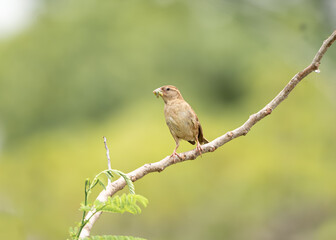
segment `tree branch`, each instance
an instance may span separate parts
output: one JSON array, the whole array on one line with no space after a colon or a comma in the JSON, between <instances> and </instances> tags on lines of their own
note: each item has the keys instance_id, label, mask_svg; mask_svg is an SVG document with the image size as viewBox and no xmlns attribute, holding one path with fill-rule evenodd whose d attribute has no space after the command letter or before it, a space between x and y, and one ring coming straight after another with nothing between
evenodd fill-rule
<instances>
[{"instance_id":1,"label":"tree branch","mask_svg":"<svg viewBox=\"0 0 336 240\"><path fill-rule=\"evenodd\" d=\"M270 114L281 102L285 100L290 93L301 80L313 71L319 72L320 61L328 49L336 39L336 31L334 31L323 43L313 60L311 64L301 71L296 74L276 97L262 109L256 113L251 115L247 121L241 126L234 130L230 131L219 137L209 143L202 146L202 153L212 152L226 143L238 137L246 135L254 125L262 119ZM160 161L153 163L146 164L127 174L131 179L134 182L140 179L146 175L153 172L161 172L166 168L176 163L195 159L200 155L195 149L187 152L180 153L181 159L168 156ZM110 195L111 196L125 187L126 183L122 177L117 180L108 184L107 188L101 192L96 199L104 203ZM92 216L95 213L91 211L87 214L86 219L91 218L84 228L80 235L80 239L88 237L93 226L101 214L101 211Z\"/></svg>"}]
</instances>

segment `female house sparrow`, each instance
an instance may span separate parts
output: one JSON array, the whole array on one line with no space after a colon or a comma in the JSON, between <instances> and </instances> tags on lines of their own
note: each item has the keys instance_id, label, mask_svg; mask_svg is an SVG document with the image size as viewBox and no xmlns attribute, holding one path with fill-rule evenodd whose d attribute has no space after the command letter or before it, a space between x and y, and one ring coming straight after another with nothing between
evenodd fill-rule
<instances>
[{"instance_id":1,"label":"female house sparrow","mask_svg":"<svg viewBox=\"0 0 336 240\"><path fill-rule=\"evenodd\" d=\"M158 97L161 96L165 103L164 110L165 119L171 133L176 143L176 146L171 156L175 155L179 156L176 152L179 146L179 142L181 139L185 140L194 145L196 141L197 145L196 148L199 153L202 154L202 149L200 144L208 143L208 139L204 138L202 128L199 121L197 116L191 107L183 98L179 90L174 86L170 85L166 85L156 89L152 92Z\"/></svg>"}]
</instances>

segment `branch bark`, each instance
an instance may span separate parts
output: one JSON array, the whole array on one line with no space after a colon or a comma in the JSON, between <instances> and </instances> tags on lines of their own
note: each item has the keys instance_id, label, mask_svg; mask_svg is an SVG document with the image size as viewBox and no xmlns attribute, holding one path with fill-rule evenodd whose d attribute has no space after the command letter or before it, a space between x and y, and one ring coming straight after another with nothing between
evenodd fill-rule
<instances>
[{"instance_id":1,"label":"branch bark","mask_svg":"<svg viewBox=\"0 0 336 240\"><path fill-rule=\"evenodd\" d=\"M314 71L319 72L320 61L328 49L336 39L336 29L323 43L319 50L316 54L311 64L309 65L303 70L297 73L277 96L263 108L259 111L251 115L243 125L233 130L228 132L212 141L202 146L202 154L215 151L218 148L230 141L238 137L246 135L255 124L270 114L281 102L285 100L298 83L309 74ZM181 159L176 158L168 156L160 161L153 163L146 164L127 174L131 179L134 182L140 179L146 175L153 172L160 172L170 166L184 161L196 159L200 154L195 149L187 152L180 153ZM97 198L100 202L105 202L109 196L113 196L117 192L121 190L125 187L126 183L122 177L117 180L108 184L107 188L101 192ZM92 217L83 229L80 235L80 239L88 237L93 226L101 214L101 211L92 216L93 212L92 211L87 213L86 219Z\"/></svg>"}]
</instances>

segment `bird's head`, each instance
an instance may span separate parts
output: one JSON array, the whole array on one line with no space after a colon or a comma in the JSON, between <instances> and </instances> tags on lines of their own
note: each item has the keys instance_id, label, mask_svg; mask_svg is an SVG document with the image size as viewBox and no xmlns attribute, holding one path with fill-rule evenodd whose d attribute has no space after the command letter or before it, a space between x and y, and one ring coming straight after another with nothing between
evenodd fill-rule
<instances>
[{"instance_id":1,"label":"bird's head","mask_svg":"<svg viewBox=\"0 0 336 240\"><path fill-rule=\"evenodd\" d=\"M183 99L182 95L181 94L178 89L174 86L170 85L165 85L167 86L163 86L154 90L153 92L158 98L160 95L166 104L169 101L177 99Z\"/></svg>"}]
</instances>

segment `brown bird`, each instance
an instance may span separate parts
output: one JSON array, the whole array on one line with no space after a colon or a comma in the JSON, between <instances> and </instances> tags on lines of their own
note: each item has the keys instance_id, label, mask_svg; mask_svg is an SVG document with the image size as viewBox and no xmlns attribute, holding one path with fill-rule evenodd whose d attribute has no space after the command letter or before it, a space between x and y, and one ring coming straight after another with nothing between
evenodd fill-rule
<instances>
[{"instance_id":1,"label":"brown bird","mask_svg":"<svg viewBox=\"0 0 336 240\"><path fill-rule=\"evenodd\" d=\"M171 156L175 155L181 158L176 152L179 146L179 142L181 139L185 140L194 145L196 143L196 148L199 153L202 154L202 149L200 144L208 143L208 141L203 135L202 128L197 116L191 107L183 98L179 90L174 86L170 85L166 85L156 89L152 92L158 97L161 96L165 104L164 109L164 113L166 122L173 137L176 143L176 146Z\"/></svg>"}]
</instances>

